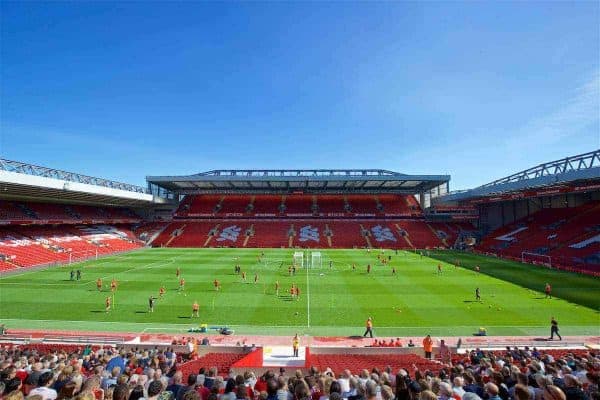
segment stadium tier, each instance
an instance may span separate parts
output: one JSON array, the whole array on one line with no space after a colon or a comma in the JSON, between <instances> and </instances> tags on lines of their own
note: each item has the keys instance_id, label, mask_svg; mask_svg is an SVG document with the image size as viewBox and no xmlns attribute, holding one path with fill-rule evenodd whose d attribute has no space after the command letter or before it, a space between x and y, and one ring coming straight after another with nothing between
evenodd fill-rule
<instances>
[{"instance_id":1,"label":"stadium tier","mask_svg":"<svg viewBox=\"0 0 600 400\"><path fill-rule=\"evenodd\" d=\"M0 223L9 224L46 224L50 223L57 224L68 224L73 223L92 222L134 223L141 221L141 217L132 210L125 208L64 204L43 202L15 201L0 200Z\"/></svg>"},{"instance_id":2,"label":"stadium tier","mask_svg":"<svg viewBox=\"0 0 600 400\"><path fill-rule=\"evenodd\" d=\"M421 207L413 195L330 195L326 194L310 195L226 195L189 195L184 198L174 215L176 220L165 227L160 235L152 241L152 245L158 247L271 247L340 248L373 247L412 249L418 248L451 247L451 241L462 227L452 222L439 226L436 230L425 221Z\"/></svg>"},{"instance_id":3,"label":"stadium tier","mask_svg":"<svg viewBox=\"0 0 600 400\"><path fill-rule=\"evenodd\" d=\"M462 228L449 222L435 229L423 220L384 220L374 219L364 220L318 219L271 220L259 219L212 219L201 221L173 222L167 225L151 244L156 247L225 247L326 248L379 248L418 249L447 247L442 238L451 238L451 232L456 232Z\"/></svg>"},{"instance_id":4,"label":"stadium tier","mask_svg":"<svg viewBox=\"0 0 600 400\"><path fill-rule=\"evenodd\" d=\"M188 195L180 204L175 214L176 217L287 217L382 217L386 216L407 217L423 216L420 205L412 195L311 195L291 194L287 195Z\"/></svg>"},{"instance_id":5,"label":"stadium tier","mask_svg":"<svg viewBox=\"0 0 600 400\"><path fill-rule=\"evenodd\" d=\"M442 196L443 201L423 211L423 200L434 193L442 193L449 178L444 176L411 176L380 170L306 170L268 171L216 171L181 177L147 177L150 187L176 192L182 201L167 203L162 211L143 209L139 212L126 207L72 204L52 201L0 200L0 223L4 225L2 233L9 240L33 247L31 252L5 251L4 271L16 260L18 265L34 265L67 260L67 253L92 251L101 246L99 253L127 250L131 245L120 239L99 246L80 236L81 228L87 225L119 226L134 241L155 247L322 248L359 248L363 247L409 249L446 248L471 249L521 261L552 265L584 272L596 272L600 269L599 202L592 181L540 192L519 192L515 195L496 196L488 201L504 201L499 210L489 207L482 215L488 220L502 216L502 222L492 222L493 229L487 229L480 210L488 200L480 195L483 189L472 189L479 197L462 193ZM514 219L505 218L511 198L534 197L548 192L552 197L549 203L541 196L539 205L531 203L523 213L522 204L515 205ZM563 201L565 190L582 192L574 207ZM457 196L466 200L455 203L443 203ZM591 197L586 194L588 186L592 192Z\"/></svg>"},{"instance_id":6,"label":"stadium tier","mask_svg":"<svg viewBox=\"0 0 600 400\"><path fill-rule=\"evenodd\" d=\"M600 265L597 260L600 247L600 202L591 202L578 207L543 209L529 216L523 218L492 232L483 239L478 249L485 252L493 252L505 257L542 264L547 263L564 267L600 272Z\"/></svg>"},{"instance_id":7,"label":"stadium tier","mask_svg":"<svg viewBox=\"0 0 600 400\"><path fill-rule=\"evenodd\" d=\"M203 346L194 345L191 351L187 345L157 346L153 348L149 345L115 347L111 345L49 344L22 344L6 343L0 349L0 359L4 360L0 368L5 398L22 398L40 393L76 393L78 398L93 398L108 400L112 391L126 398L143 395L145 390L160 399L175 400L179 394L183 398L202 399L202 395L224 398L230 394L238 399L251 400L282 396L304 400L330 398L353 398L363 392L375 400L379 391L384 399L404 397L418 399L420 391L433 399L479 399L484 392L503 390L507 399L519 400L518 393L538 392L544 398L553 392L562 399L593 399L598 397L597 373L598 353L588 349L542 349L525 347L491 351L475 349L459 354L437 355L435 360L428 359L419 354L385 350L363 354L327 353L327 349L310 348L303 363L287 370L283 367L252 365L263 352L263 348L250 349ZM486 368L488 361L502 360L503 369ZM49 361L55 358L69 360L68 366ZM540 365L544 365L544 373L537 372ZM57 378L48 378L48 374L56 374ZM47 371L39 371L41 365Z\"/></svg>"},{"instance_id":8,"label":"stadium tier","mask_svg":"<svg viewBox=\"0 0 600 400\"><path fill-rule=\"evenodd\" d=\"M0 228L0 257L3 261L2 270L8 270L39 265L76 262L96 258L101 255L105 255L132 250L141 247L141 243L137 239L132 231L126 226L96 225L76 225L40 226L34 225L26 226L17 225L13 226Z\"/></svg>"}]
</instances>

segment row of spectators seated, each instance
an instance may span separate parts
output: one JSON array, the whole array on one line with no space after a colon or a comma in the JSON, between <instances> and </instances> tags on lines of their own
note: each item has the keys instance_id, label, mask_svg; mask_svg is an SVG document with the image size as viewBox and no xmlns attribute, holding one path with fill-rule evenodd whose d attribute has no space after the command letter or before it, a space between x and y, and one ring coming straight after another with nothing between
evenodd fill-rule
<instances>
[{"instance_id":1,"label":"row of spectators seated","mask_svg":"<svg viewBox=\"0 0 600 400\"><path fill-rule=\"evenodd\" d=\"M600 202L590 202L578 207L543 209L531 215L500 228L487 235L478 247L479 250L517 259L521 259L523 252L539 254L551 257L552 263L566 267L577 267L600 271Z\"/></svg>"},{"instance_id":2,"label":"row of spectators seated","mask_svg":"<svg viewBox=\"0 0 600 400\"><path fill-rule=\"evenodd\" d=\"M267 217L286 216L322 216L339 217L366 214L372 215L421 216L422 212L420 205L412 195L381 195L377 196L367 195L254 195L189 195L182 201L176 213L180 217L217 216L263 216Z\"/></svg>"},{"instance_id":3,"label":"row of spectators seated","mask_svg":"<svg viewBox=\"0 0 600 400\"><path fill-rule=\"evenodd\" d=\"M293 371L280 368L278 372L267 368L238 368L239 361L253 353L212 351L199 357L189 356L172 348L149 349L89 346L36 344L14 345L0 346L0 397L7 399L70 399L149 399L174 400L178 398L195 400L218 399L258 400L283 398L300 400L323 399L335 400L348 399L474 400L489 399L522 400L546 399L557 400L592 400L600 398L598 366L600 358L594 350L568 350L508 349L504 351L488 351L474 350L465 355L451 355L441 362L425 359L415 354L315 354L311 351L304 368Z\"/></svg>"},{"instance_id":4,"label":"row of spectators seated","mask_svg":"<svg viewBox=\"0 0 600 400\"><path fill-rule=\"evenodd\" d=\"M283 247L330 248L375 247L405 249L444 247L444 242L440 239L439 232L423 220L357 220L331 219L293 220L211 219L200 221L175 221L166 226L151 244L156 247ZM446 231L457 232L464 228L458 224L449 223L443 225Z\"/></svg>"},{"instance_id":5,"label":"row of spectators seated","mask_svg":"<svg viewBox=\"0 0 600 400\"><path fill-rule=\"evenodd\" d=\"M101 207L82 205L70 205L55 203L48 203L26 202L0 200L0 221L8 221L63 220L120 220L125 219L129 220L134 219L138 220L141 218L132 210L127 208L109 207Z\"/></svg>"},{"instance_id":6,"label":"row of spectators seated","mask_svg":"<svg viewBox=\"0 0 600 400\"><path fill-rule=\"evenodd\" d=\"M46 226L30 225L28 226L7 226L0 228L0 258L2 262L0 270L8 270L39 265L59 263L93 257L97 254L104 255L135 249L141 246L135 235L127 226L93 225L68 225Z\"/></svg>"}]
</instances>

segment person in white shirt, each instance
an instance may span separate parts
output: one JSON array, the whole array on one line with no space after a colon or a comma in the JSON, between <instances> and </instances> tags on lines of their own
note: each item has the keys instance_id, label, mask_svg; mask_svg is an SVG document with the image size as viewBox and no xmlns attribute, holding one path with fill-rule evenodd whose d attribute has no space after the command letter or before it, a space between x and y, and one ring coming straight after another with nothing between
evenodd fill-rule
<instances>
[{"instance_id":1,"label":"person in white shirt","mask_svg":"<svg viewBox=\"0 0 600 400\"><path fill-rule=\"evenodd\" d=\"M351 396L356 396L358 393L358 388L360 384L357 378L354 376L350 374L349 377L348 381L349 385L349 390L344 392L342 392L342 396L345 400L346 399Z\"/></svg>"},{"instance_id":2,"label":"person in white shirt","mask_svg":"<svg viewBox=\"0 0 600 400\"><path fill-rule=\"evenodd\" d=\"M462 398L463 397L465 393L464 386L464 379L461 377L455 377L453 381L453 387L452 389L455 394Z\"/></svg>"},{"instance_id":3,"label":"person in white shirt","mask_svg":"<svg viewBox=\"0 0 600 400\"><path fill-rule=\"evenodd\" d=\"M53 373L49 372L43 372L38 379L38 387L37 387L30 391L29 395L41 395L43 400L54 400L57 398L57 394L56 390L50 388L53 382Z\"/></svg>"},{"instance_id":4,"label":"person in white shirt","mask_svg":"<svg viewBox=\"0 0 600 400\"><path fill-rule=\"evenodd\" d=\"M342 394L347 392L350 391L350 386L349 379L352 374L351 374L350 370L346 369L337 380L341 387Z\"/></svg>"}]
</instances>

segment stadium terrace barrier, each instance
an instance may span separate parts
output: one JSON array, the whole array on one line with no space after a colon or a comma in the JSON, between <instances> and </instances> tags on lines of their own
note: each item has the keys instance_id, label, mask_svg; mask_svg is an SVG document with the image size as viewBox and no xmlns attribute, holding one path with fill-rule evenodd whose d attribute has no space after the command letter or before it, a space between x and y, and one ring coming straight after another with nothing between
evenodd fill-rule
<instances>
[{"instance_id":1,"label":"stadium terrace barrier","mask_svg":"<svg viewBox=\"0 0 600 400\"><path fill-rule=\"evenodd\" d=\"M30 343L32 340L32 336L28 335L27 335L2 334L4 335L0 335L0 343L16 343L23 344Z\"/></svg>"},{"instance_id":2,"label":"stadium terrace barrier","mask_svg":"<svg viewBox=\"0 0 600 400\"><path fill-rule=\"evenodd\" d=\"M63 351L72 353L82 351L85 347L90 346L92 351L96 351L100 349L109 349L114 347L110 345L103 346L97 345L86 345L74 344L54 343L50 344L42 343L37 343L33 342L31 343L20 344L18 343L8 343L3 346L8 349L18 347L22 350L33 350L43 354L45 354L57 351Z\"/></svg>"},{"instance_id":3,"label":"stadium terrace barrier","mask_svg":"<svg viewBox=\"0 0 600 400\"><path fill-rule=\"evenodd\" d=\"M44 335L40 336L11 334L0 335L0 344L5 344L25 346L46 346L43 348L61 348L76 349L84 346L91 345L95 347L115 347L126 350L163 350L170 349L179 354L190 354L194 350L192 345L186 345L166 343L144 342L139 342L139 337L132 335L127 336L111 335ZM203 348L207 346L199 346Z\"/></svg>"},{"instance_id":4,"label":"stadium terrace barrier","mask_svg":"<svg viewBox=\"0 0 600 400\"><path fill-rule=\"evenodd\" d=\"M540 353L540 357L544 357L546 355L553 357L555 359L561 358L569 356L582 357L586 357L590 351L587 349L543 349L537 351ZM452 354L452 364L463 363L470 363L470 352L465 354ZM486 353L490 353L497 357L504 357L509 352L508 350L498 351L500 350L488 351L486 349ZM514 351L514 347L512 347L510 352Z\"/></svg>"},{"instance_id":5,"label":"stadium terrace barrier","mask_svg":"<svg viewBox=\"0 0 600 400\"><path fill-rule=\"evenodd\" d=\"M45 336L41 339L43 343L49 344L52 343L69 343L81 345L86 345L90 344L99 345L105 345L120 346L126 341L126 337L104 336L90 336L52 335L48 335L50 336Z\"/></svg>"},{"instance_id":6,"label":"stadium terrace barrier","mask_svg":"<svg viewBox=\"0 0 600 400\"><path fill-rule=\"evenodd\" d=\"M586 343L581 340L571 340L567 339L559 341L550 341L543 339L543 340L527 337L518 337L501 340L499 338L482 336L480 337L471 337L463 341L460 349L467 351L479 348L480 349L492 350L497 349L504 349L509 346L512 347L518 346L520 348L524 347L535 348L569 348L573 349L578 348L582 349L586 347Z\"/></svg>"}]
</instances>

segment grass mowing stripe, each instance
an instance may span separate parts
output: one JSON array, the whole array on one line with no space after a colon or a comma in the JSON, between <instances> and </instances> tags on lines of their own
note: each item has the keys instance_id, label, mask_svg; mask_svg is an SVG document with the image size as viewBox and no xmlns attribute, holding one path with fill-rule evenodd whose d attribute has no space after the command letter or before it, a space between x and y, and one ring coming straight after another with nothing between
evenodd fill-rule
<instances>
[{"instance_id":1,"label":"grass mowing stripe","mask_svg":"<svg viewBox=\"0 0 600 400\"><path fill-rule=\"evenodd\" d=\"M564 334L597 333L599 322L597 310L567 301L583 297L577 291L599 292L599 281L571 274L564 280L563 274L545 270L542 276L532 276L525 266L518 263L504 264L489 258L476 258L484 271L492 270L501 275L477 274L469 270L473 258L459 253L430 253L435 259L408 252L385 252L392 255L391 265L397 269L397 276L392 276L391 267L381 265L376 258L377 251L351 250L321 250L324 268L299 271L305 275L289 276L286 267L292 263L293 249L149 249L111 259L105 258L82 266L84 277L95 279L96 275L120 277L121 284L117 293L117 309L108 314L103 313L103 300L107 293L67 281L69 266L36 271L25 275L0 277L0 319L10 322L9 327L26 327L50 319L43 327L77 325L73 329L151 329L179 330L202 323L235 326L238 333L283 334L303 333L318 334L362 334L365 317L373 316L377 334L394 335L432 333L464 335L472 333L480 326L486 326L490 334L518 334L543 332L551 314L558 317ZM154 314L146 313L148 296L157 294L160 284L168 288L165 298L157 302ZM252 283L255 271L260 275L259 284L245 283L232 271L237 259ZM550 279L560 299L539 299L545 281ZM187 296L177 294L176 267L180 267L185 278ZM293 283L299 284L302 293L300 301L291 301L286 290ZM191 304L196 298L201 306L201 319L190 320ZM534 292L519 281L524 275L536 280ZM479 285L485 301L473 303L474 290ZM458 257L467 268L456 268L447 263ZM437 259L444 259L443 272L439 277L436 273ZM216 278L221 281L222 290L216 293L211 282ZM275 296L274 283L280 281L282 290L279 297ZM368 262L373 266L371 274L365 274ZM258 263L256 257L265 251L263 262ZM517 286L508 280L517 275ZM329 270L329 260L333 261L333 268Z\"/></svg>"},{"instance_id":2,"label":"grass mowing stripe","mask_svg":"<svg viewBox=\"0 0 600 400\"><path fill-rule=\"evenodd\" d=\"M476 265L481 265L481 274L488 275L543 294L545 282L550 282L553 287L553 295L580 305L588 307L596 311L600 310L600 299L598 295L600 288L600 279L596 277L542 267L491 257L470 253L454 251L430 251L430 257L447 262L451 262L457 259L461 261L461 268L474 271Z\"/></svg>"}]
</instances>

